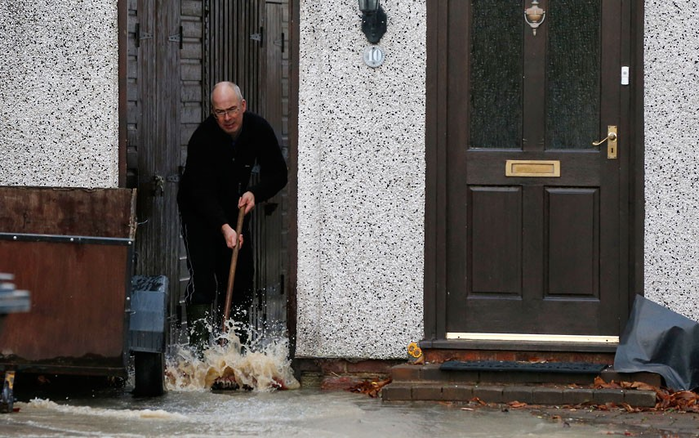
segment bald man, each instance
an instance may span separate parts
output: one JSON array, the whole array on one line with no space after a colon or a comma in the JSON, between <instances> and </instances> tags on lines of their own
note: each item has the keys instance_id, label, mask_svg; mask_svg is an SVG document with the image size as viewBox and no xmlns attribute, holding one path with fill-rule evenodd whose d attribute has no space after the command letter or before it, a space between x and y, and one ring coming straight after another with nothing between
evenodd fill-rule
<instances>
[{"instance_id":1,"label":"bald man","mask_svg":"<svg viewBox=\"0 0 699 438\"><path fill-rule=\"evenodd\" d=\"M190 343L201 353L210 338L204 322L207 316L223 314L232 251L237 241L245 243L240 247L234 286L232 317L244 323L253 298L252 287L254 270L252 250L248 236L248 213L259 203L271 198L287 184L287 168L275 134L268 122L258 115L246 111L246 102L238 86L231 82L220 82L214 86L211 95L211 115L199 125L188 143L186 167L179 186L178 202L190 276L185 295L187 319L190 327ZM246 214L243 236L237 236L235 230L239 207L244 207ZM251 172L255 165L259 165L259 181L250 187Z\"/></svg>"}]
</instances>

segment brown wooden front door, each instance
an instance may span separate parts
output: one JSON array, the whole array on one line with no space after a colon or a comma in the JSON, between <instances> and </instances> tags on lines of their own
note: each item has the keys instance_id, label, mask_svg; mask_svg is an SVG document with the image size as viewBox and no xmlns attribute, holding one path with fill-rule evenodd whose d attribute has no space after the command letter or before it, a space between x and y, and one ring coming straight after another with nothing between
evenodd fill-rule
<instances>
[{"instance_id":1,"label":"brown wooden front door","mask_svg":"<svg viewBox=\"0 0 699 438\"><path fill-rule=\"evenodd\" d=\"M629 226L625 211L629 196L626 186L629 151L628 132L628 86L622 76L622 67L628 66L629 3L616 0L540 0L539 7L547 12L536 32L525 20L523 12L532 1L444 1L439 11L448 22L444 38L443 88L445 138L443 215L445 224L443 313L438 314L446 339L486 341L546 341L557 340L596 344L614 344L625 320L628 289L626 268ZM618 129L617 157L607 141L596 147L593 142L605 138L611 125Z\"/></svg>"}]
</instances>

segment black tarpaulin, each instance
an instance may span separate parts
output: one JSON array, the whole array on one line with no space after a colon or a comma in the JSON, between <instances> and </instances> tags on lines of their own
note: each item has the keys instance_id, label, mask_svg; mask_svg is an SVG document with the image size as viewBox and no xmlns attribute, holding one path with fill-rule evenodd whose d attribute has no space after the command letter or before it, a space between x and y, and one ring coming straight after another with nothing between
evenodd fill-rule
<instances>
[{"instance_id":1,"label":"black tarpaulin","mask_svg":"<svg viewBox=\"0 0 699 438\"><path fill-rule=\"evenodd\" d=\"M690 390L699 387L699 323L672 311L637 294L629 320L625 328L615 355L614 366L615 371L624 373L639 372L650 372L658 374L664 378L666 386L674 390Z\"/></svg>"}]
</instances>

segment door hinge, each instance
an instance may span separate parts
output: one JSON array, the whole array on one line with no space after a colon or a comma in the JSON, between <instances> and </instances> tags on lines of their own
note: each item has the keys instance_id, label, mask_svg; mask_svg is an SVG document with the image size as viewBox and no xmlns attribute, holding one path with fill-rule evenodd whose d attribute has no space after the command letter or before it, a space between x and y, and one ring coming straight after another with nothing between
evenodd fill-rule
<instances>
[{"instance_id":1,"label":"door hinge","mask_svg":"<svg viewBox=\"0 0 699 438\"><path fill-rule=\"evenodd\" d=\"M152 196L156 197L160 197L164 195L165 179L162 175L154 175L151 180Z\"/></svg>"},{"instance_id":2,"label":"door hinge","mask_svg":"<svg viewBox=\"0 0 699 438\"><path fill-rule=\"evenodd\" d=\"M171 35L168 37L168 41L171 42L178 42L179 44L179 49L183 49L183 26L179 26L179 33L177 34Z\"/></svg>"},{"instance_id":3,"label":"door hinge","mask_svg":"<svg viewBox=\"0 0 699 438\"><path fill-rule=\"evenodd\" d=\"M135 43L137 48L140 47L140 41L146 39L152 39L154 34L150 33L141 33L140 24L141 23L136 23L135 28L134 35L135 33Z\"/></svg>"},{"instance_id":4,"label":"door hinge","mask_svg":"<svg viewBox=\"0 0 699 438\"><path fill-rule=\"evenodd\" d=\"M151 195L155 197L161 197L164 195L165 189L167 183L179 183L181 178L179 174L173 174L165 176L154 174L150 181Z\"/></svg>"},{"instance_id":5,"label":"door hinge","mask_svg":"<svg viewBox=\"0 0 699 438\"><path fill-rule=\"evenodd\" d=\"M263 27L259 27L259 33L255 33L250 35L250 39L254 41L258 41L260 43L260 47L262 47L264 42L264 31Z\"/></svg>"},{"instance_id":6,"label":"door hinge","mask_svg":"<svg viewBox=\"0 0 699 438\"><path fill-rule=\"evenodd\" d=\"M285 47L285 35L282 31L281 36L279 39L274 40L273 44L281 47L281 53L284 53Z\"/></svg>"}]
</instances>

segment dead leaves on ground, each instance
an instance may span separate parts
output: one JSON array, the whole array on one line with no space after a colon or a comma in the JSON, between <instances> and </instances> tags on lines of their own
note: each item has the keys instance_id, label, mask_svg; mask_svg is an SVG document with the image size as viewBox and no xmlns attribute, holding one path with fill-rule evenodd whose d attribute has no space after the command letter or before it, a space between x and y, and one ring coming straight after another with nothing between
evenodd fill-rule
<instances>
[{"instance_id":1,"label":"dead leaves on ground","mask_svg":"<svg viewBox=\"0 0 699 438\"><path fill-rule=\"evenodd\" d=\"M692 391L674 391L670 389L657 387L641 382L606 382L599 377L596 377L594 383L595 389L632 389L650 391L656 392L656 404L654 408L648 410L688 412L699 413L699 394ZM622 405L628 412L640 412L642 409L629 407Z\"/></svg>"},{"instance_id":2,"label":"dead leaves on ground","mask_svg":"<svg viewBox=\"0 0 699 438\"><path fill-rule=\"evenodd\" d=\"M390 383L391 383L392 379L390 377L386 379L378 381L372 380L366 380L355 385L349 389L350 392L354 392L361 393L365 394L373 398L377 397L383 387Z\"/></svg>"},{"instance_id":3,"label":"dead leaves on ground","mask_svg":"<svg viewBox=\"0 0 699 438\"><path fill-rule=\"evenodd\" d=\"M531 406L526 403L515 401L510 402L506 403L506 407L499 403L487 402L481 400L478 396L471 398L468 402L468 406L461 407L460 409L466 411L472 411L476 408L485 407L495 408L499 408L505 412L510 408L516 409L521 408L527 408Z\"/></svg>"},{"instance_id":4,"label":"dead leaves on ground","mask_svg":"<svg viewBox=\"0 0 699 438\"><path fill-rule=\"evenodd\" d=\"M625 382L623 381L618 383L614 381L608 382L604 381L600 376L594 378L594 387L597 389L632 389L652 391L659 391L660 388L641 382Z\"/></svg>"},{"instance_id":5,"label":"dead leaves on ground","mask_svg":"<svg viewBox=\"0 0 699 438\"><path fill-rule=\"evenodd\" d=\"M699 413L699 394L692 391L673 391L667 388L662 388L654 386L641 382L606 382L599 377L596 377L593 385L595 389L619 389L653 391L656 393L656 405L650 408L646 407L635 407L625 402L619 403L613 403L597 404L587 403L578 406L566 405L560 407L573 409L583 407L602 411L623 410L629 413L635 413L647 411L680 412L684 412ZM461 409L468 410L472 410L472 407L495 406L496 404L485 403L476 396L468 402L470 407ZM508 407L514 409L524 409L534 407L524 402L515 401L507 403Z\"/></svg>"}]
</instances>

